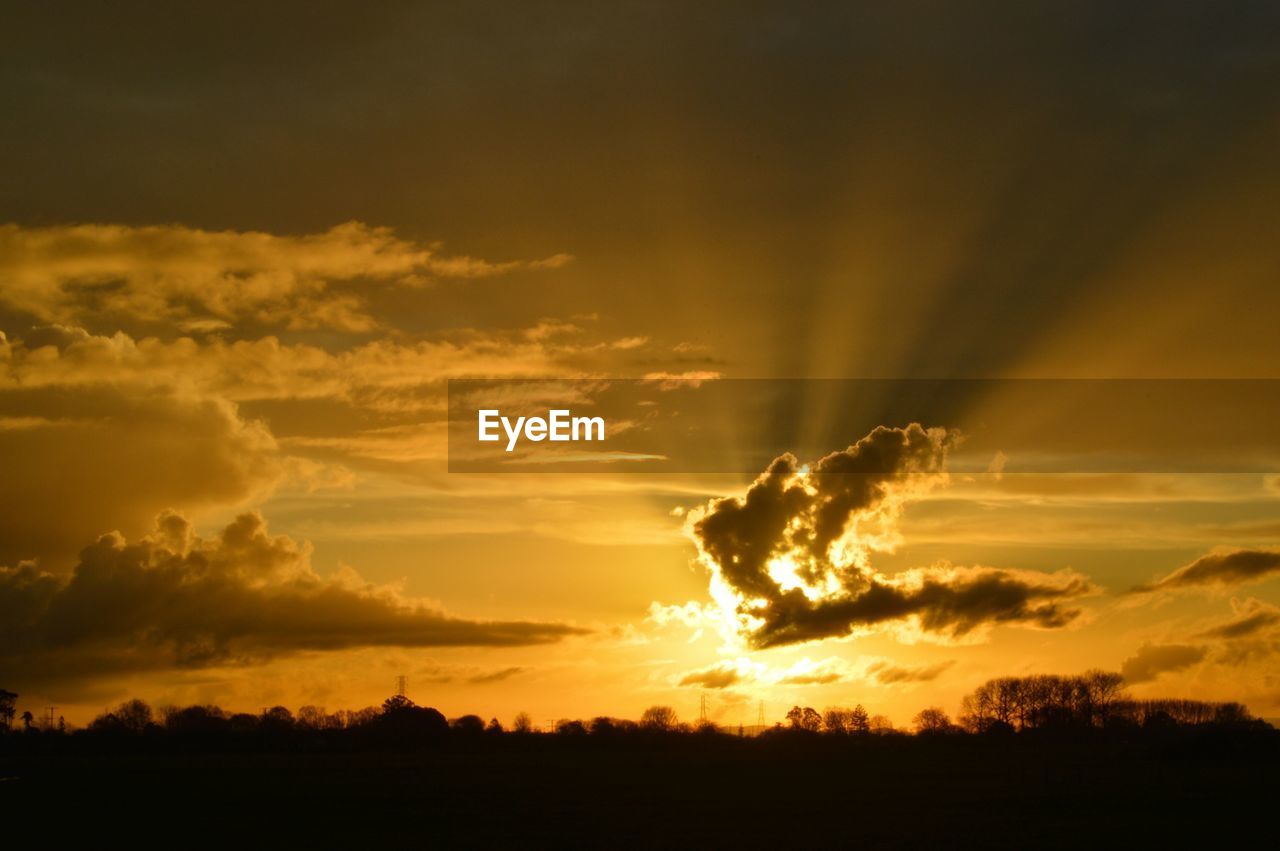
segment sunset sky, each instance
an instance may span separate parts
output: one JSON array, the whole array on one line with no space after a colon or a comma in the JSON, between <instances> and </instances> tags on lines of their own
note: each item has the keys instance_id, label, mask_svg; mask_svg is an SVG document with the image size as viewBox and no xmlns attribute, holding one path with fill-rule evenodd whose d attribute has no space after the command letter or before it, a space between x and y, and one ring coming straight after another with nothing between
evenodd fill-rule
<instances>
[{"instance_id":1,"label":"sunset sky","mask_svg":"<svg viewBox=\"0 0 1280 851\"><path fill-rule=\"evenodd\" d=\"M962 695L993 675L1122 670L1134 694L1244 701L1258 716L1280 716L1280 383L1176 383L1158 416L1067 384L989 383L945 417L913 427L883 398L853 419L822 382L801 382L767 427L690 413L707 446L750 448L754 466L643 471L643 461L572 472L449 472L448 379L640 379L674 399L735 379L1280 379L1280 44L1275 3L581 3L173 4L6 4L0 83L0 685L79 724L127 697L255 710L275 704L357 708L382 701L405 674L412 698L452 716L631 717L658 703L693 721L705 693L712 718L729 725L779 720L790 706L862 705L901 724L928 704L956 711ZM1236 387L1210 411L1198 393Z\"/></svg>"}]
</instances>

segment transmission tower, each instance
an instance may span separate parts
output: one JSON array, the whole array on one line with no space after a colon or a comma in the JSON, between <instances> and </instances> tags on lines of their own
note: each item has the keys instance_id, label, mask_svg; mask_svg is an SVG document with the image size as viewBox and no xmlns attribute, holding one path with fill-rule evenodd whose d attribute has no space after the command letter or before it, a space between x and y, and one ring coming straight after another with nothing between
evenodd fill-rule
<instances>
[{"instance_id":1,"label":"transmission tower","mask_svg":"<svg viewBox=\"0 0 1280 851\"><path fill-rule=\"evenodd\" d=\"M757 724L759 731L762 731L766 725L764 704L763 700L759 701Z\"/></svg>"},{"instance_id":2,"label":"transmission tower","mask_svg":"<svg viewBox=\"0 0 1280 851\"><path fill-rule=\"evenodd\" d=\"M402 674L397 676L396 681L396 694L400 697L406 697L407 683L407 677Z\"/></svg>"},{"instance_id":3,"label":"transmission tower","mask_svg":"<svg viewBox=\"0 0 1280 851\"><path fill-rule=\"evenodd\" d=\"M699 720L700 724L704 724L708 723L708 703L707 696L704 692L700 698L700 711Z\"/></svg>"}]
</instances>

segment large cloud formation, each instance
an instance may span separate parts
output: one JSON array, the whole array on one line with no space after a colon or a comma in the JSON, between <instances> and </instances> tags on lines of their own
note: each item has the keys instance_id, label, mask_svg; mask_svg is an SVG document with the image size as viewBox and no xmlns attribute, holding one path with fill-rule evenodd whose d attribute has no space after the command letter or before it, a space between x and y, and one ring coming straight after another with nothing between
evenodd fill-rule
<instances>
[{"instance_id":1,"label":"large cloud formation","mask_svg":"<svg viewBox=\"0 0 1280 851\"><path fill-rule=\"evenodd\" d=\"M0 391L0 453L5 459L5 474L0 481L0 565L38 557L47 565L69 566L79 546L105 529L122 529L133 535L144 531L158 510L173 504L192 511L248 501L269 492L286 472L276 441L264 422L245 418L234 404L219 398L157 392L133 392L108 385L72 393L43 390Z\"/></svg>"},{"instance_id":2,"label":"large cloud formation","mask_svg":"<svg viewBox=\"0 0 1280 851\"><path fill-rule=\"evenodd\" d=\"M333 351L317 345L278 339L232 340L218 336L134 337L122 332L104 336L66 325L39 326L12 336L0 330L0 455L7 463L0 485L0 565L38 557L47 566L69 567L79 547L107 528L133 536L143 534L158 511L173 505L195 514L209 507L258 505L279 486L340 479L349 468L383 471L426 473L441 465L447 448L445 379L458 376L539 377L587 374L594 367L626 372L630 357L653 361L661 352L642 337L603 337L583 325L545 320L526 328L497 331L460 330L422 340L375 340Z\"/></svg>"},{"instance_id":3,"label":"large cloud formation","mask_svg":"<svg viewBox=\"0 0 1280 851\"><path fill-rule=\"evenodd\" d=\"M113 532L84 549L72 576L64 578L42 571L30 562L0 569L0 674L6 683L19 684L79 676L181 667L194 668L259 661L284 654L373 646L433 647L446 646L515 646L553 642L586 630L559 623L469 620L450 616L422 602L406 599L393 588L372 586L348 568L331 577L320 577L310 565L310 546L285 536L270 536L260 514L244 513L213 539L198 538L186 518L171 512L160 515L152 533L132 544Z\"/></svg>"},{"instance_id":4,"label":"large cloud formation","mask_svg":"<svg viewBox=\"0 0 1280 851\"><path fill-rule=\"evenodd\" d=\"M1174 571L1156 582L1133 589L1135 593L1147 593L1156 591L1211 586L1223 587L1262 581L1280 574L1280 551L1267 549L1227 549L1209 553Z\"/></svg>"},{"instance_id":5,"label":"large cloud formation","mask_svg":"<svg viewBox=\"0 0 1280 851\"><path fill-rule=\"evenodd\" d=\"M910 624L922 632L957 638L989 624L1012 623L1052 628L1065 626L1080 613L1065 602L1094 590L1085 578L1065 570L1051 575L1027 571L941 564L884 577L872 568L869 555L892 548L897 540L897 522L904 504L945 480L946 454L955 441L954 434L913 424L903 428L878 427L858 442L807 467L789 453L776 458L741 498L720 498L690 513L686 528L710 574L712 592L731 630L753 647L762 648L846 635L857 629L892 623Z\"/></svg>"}]
</instances>

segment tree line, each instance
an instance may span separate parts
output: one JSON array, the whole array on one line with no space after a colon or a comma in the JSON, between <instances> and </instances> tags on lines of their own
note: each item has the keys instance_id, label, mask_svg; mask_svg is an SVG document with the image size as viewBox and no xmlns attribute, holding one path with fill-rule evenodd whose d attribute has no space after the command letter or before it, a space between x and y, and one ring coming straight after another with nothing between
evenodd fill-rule
<instances>
[{"instance_id":1,"label":"tree line","mask_svg":"<svg viewBox=\"0 0 1280 851\"><path fill-rule=\"evenodd\" d=\"M939 707L927 707L914 717L912 730L897 730L885 715L871 715L863 706L826 708L822 713L811 707L794 706L772 727L750 733L772 738L803 734L847 737L916 735L920 736L1011 733L1039 730L1141 730L1207 727L1271 729L1240 704L1178 699L1136 700L1130 697L1119 674L1097 670L1074 676L1042 675L997 678L985 682L964 698L956 721ZM704 736L746 735L745 727L722 727L706 721L683 723L672 706L651 706L636 720L600 716L590 719L562 719L549 730L539 730L527 713L519 713L509 726L471 713L452 718L397 693L376 707L332 712L310 704L294 712L280 705L256 713L228 712L214 705L154 708L135 698L102 713L73 735L101 740L254 737L260 739L353 738L357 740L392 742L431 739L475 740L496 737L552 735L561 739L693 734ZM0 688L0 733L65 734L65 724L38 726L30 712L22 713L22 728L14 730L17 694Z\"/></svg>"},{"instance_id":2,"label":"tree line","mask_svg":"<svg viewBox=\"0 0 1280 851\"><path fill-rule=\"evenodd\" d=\"M987 681L962 699L960 716L955 721L940 707L928 707L913 717L914 733L926 735L967 733L977 734L1039 730L1138 729L1215 726L1229 727L1270 726L1252 716L1245 706L1237 702L1214 702L1184 699L1134 699L1128 694L1121 674L1093 669L1076 676L1042 675L997 678ZM839 735L894 732L891 726L876 723L860 705L851 710L832 708L821 714L811 707L793 707L786 715L788 730Z\"/></svg>"},{"instance_id":3,"label":"tree line","mask_svg":"<svg viewBox=\"0 0 1280 851\"><path fill-rule=\"evenodd\" d=\"M1216 702L1182 699L1159 699L1135 700L1127 694L1121 674L1094 670L1078 676L1039 675L1023 677L1004 677L990 680L963 699L960 724L971 733L1004 730L1017 731L1056 727L1115 728L1218 725L1237 726L1257 722L1245 706L1237 702Z\"/></svg>"}]
</instances>

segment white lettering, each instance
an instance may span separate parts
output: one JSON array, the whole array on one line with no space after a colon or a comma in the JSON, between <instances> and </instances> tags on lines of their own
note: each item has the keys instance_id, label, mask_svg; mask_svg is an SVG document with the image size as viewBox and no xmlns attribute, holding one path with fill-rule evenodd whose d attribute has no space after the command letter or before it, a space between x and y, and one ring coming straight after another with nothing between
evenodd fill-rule
<instances>
[{"instance_id":1,"label":"white lettering","mask_svg":"<svg viewBox=\"0 0 1280 851\"><path fill-rule=\"evenodd\" d=\"M563 409L554 409L549 411L549 423L550 427L549 436L549 440L555 442L565 442L570 440L570 436L568 430L570 424L569 417L570 411Z\"/></svg>"},{"instance_id":2,"label":"white lettering","mask_svg":"<svg viewBox=\"0 0 1280 851\"><path fill-rule=\"evenodd\" d=\"M582 441L603 441L605 437L605 423L603 417L574 417L568 409L549 409L547 418L537 416L512 418L504 416L496 409L479 409L478 414L478 440L482 442L500 442L499 426L506 437L506 452L512 452L522 437L533 442L548 440L555 442Z\"/></svg>"},{"instance_id":3,"label":"white lettering","mask_svg":"<svg viewBox=\"0 0 1280 851\"><path fill-rule=\"evenodd\" d=\"M501 417L501 421L509 439L506 451L511 452L517 443L521 428L525 421L525 417L522 416L517 418L513 427L507 417Z\"/></svg>"},{"instance_id":4,"label":"white lettering","mask_svg":"<svg viewBox=\"0 0 1280 851\"><path fill-rule=\"evenodd\" d=\"M482 409L478 411L479 417L479 433L478 440L482 442L495 442L499 440L499 435L496 433L490 433L490 429L497 428L499 424L495 419L500 413L495 409Z\"/></svg>"},{"instance_id":5,"label":"white lettering","mask_svg":"<svg viewBox=\"0 0 1280 851\"><path fill-rule=\"evenodd\" d=\"M589 441L594 440L599 440L603 442L605 433L604 421L602 417L575 417L572 421L572 438L575 442L580 439ZM579 438L579 426L583 427L585 433L585 437ZM594 438L591 435L591 430L593 426L596 428L598 436Z\"/></svg>"}]
</instances>

